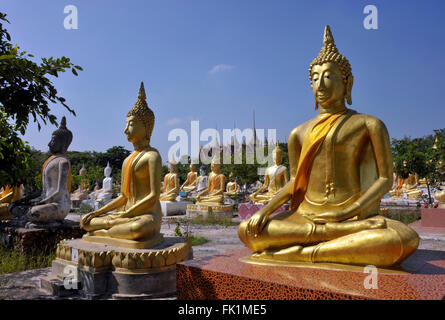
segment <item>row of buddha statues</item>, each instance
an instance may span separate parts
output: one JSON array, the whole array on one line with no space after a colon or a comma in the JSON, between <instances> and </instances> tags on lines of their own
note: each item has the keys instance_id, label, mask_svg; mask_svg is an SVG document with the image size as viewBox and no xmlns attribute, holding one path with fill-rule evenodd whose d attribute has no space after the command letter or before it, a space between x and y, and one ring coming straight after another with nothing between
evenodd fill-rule
<instances>
[{"instance_id":1,"label":"row of buddha statues","mask_svg":"<svg viewBox=\"0 0 445 320\"><path fill-rule=\"evenodd\" d=\"M232 172L229 175L229 180L226 184L226 179L225 175L221 173L221 166L215 157L211 163L211 172L207 178L204 167L201 167L200 176L198 176L195 164L190 164L190 170L187 175L186 181L180 186L177 167L177 163L173 161L168 162L169 172L165 176L161 190L160 201L166 201L173 202L178 198L180 191L187 193L191 198L195 198L197 203L206 203L223 204L225 197L236 197L240 192L241 188ZM265 174L264 183L258 186L257 190L248 197L254 203L266 203L271 200L288 181L288 177L287 168L281 164L283 159L283 153L277 141L273 154L274 164L266 169Z\"/></svg>"},{"instance_id":2,"label":"row of buddha statues","mask_svg":"<svg viewBox=\"0 0 445 320\"><path fill-rule=\"evenodd\" d=\"M104 170L104 175L105 177L102 182L102 188L99 188L98 182L95 186L91 192L90 190L89 183L86 177L87 170L86 169L84 164L78 173L81 178L78 188L71 195L71 200L95 200L93 201L109 200L112 198L113 192L113 179L111 176L112 169L108 163Z\"/></svg>"},{"instance_id":3,"label":"row of buddha statues","mask_svg":"<svg viewBox=\"0 0 445 320\"><path fill-rule=\"evenodd\" d=\"M289 172L281 164L279 151L275 150L275 165L267 169L263 188L251 194L251 200L265 203L251 218L240 223L237 233L240 239L252 252L251 259L270 263L295 262L317 263L322 262L367 265L382 267L398 265L418 248L419 240L417 233L407 225L379 214L380 200L393 186L393 167L389 136L386 126L381 120L345 107L352 104L351 94L354 80L349 62L337 49L330 28L325 26L322 49L309 66L309 81L314 95L316 116L291 130L288 140ZM173 199L172 185L177 190L194 187L192 178L180 187L172 165L164 181L163 190L161 194L162 163L159 151L150 144L155 118L153 111L148 107L144 87L141 83L137 102L127 115L124 133L135 149L122 163L122 179L120 195L102 207L83 216L80 224L89 237L110 238L138 243L159 238L162 216L160 201ZM28 209L22 211L29 220L40 221L63 219L70 207L70 163L65 153L73 138L63 118L60 128L53 133L49 147L52 155L42 167L43 190L41 196L20 204ZM226 177L220 172L221 164L212 161L207 187L196 194L197 203L220 204L224 199ZM289 210L273 214L276 210L290 201ZM296 111L290 110L282 116L296 116ZM13 217L19 215L13 211L20 206L12 206Z\"/></svg>"}]
</instances>

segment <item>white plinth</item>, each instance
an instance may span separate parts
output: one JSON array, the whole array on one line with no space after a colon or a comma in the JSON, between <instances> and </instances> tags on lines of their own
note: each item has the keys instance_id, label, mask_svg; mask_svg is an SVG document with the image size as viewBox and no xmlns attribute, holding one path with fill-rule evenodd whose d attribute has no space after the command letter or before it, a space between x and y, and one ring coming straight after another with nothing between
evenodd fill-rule
<instances>
[{"instance_id":1,"label":"white plinth","mask_svg":"<svg viewBox=\"0 0 445 320\"><path fill-rule=\"evenodd\" d=\"M192 202L188 201L171 202L165 201L160 201L162 211L164 216L185 215L186 213L187 205L192 204L194 204Z\"/></svg>"}]
</instances>

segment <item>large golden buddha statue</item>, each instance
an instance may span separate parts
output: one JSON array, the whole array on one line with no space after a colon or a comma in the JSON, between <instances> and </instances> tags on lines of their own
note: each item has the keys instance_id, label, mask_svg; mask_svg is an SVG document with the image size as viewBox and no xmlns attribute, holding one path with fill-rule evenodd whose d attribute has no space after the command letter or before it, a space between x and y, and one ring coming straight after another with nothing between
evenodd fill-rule
<instances>
[{"instance_id":1,"label":"large golden buddha statue","mask_svg":"<svg viewBox=\"0 0 445 320\"><path fill-rule=\"evenodd\" d=\"M182 191L189 192L195 190L197 187L197 178L196 165L192 163L190 165L190 171L187 175L187 178L185 182L181 185L180 190Z\"/></svg>"},{"instance_id":2,"label":"large golden buddha statue","mask_svg":"<svg viewBox=\"0 0 445 320\"><path fill-rule=\"evenodd\" d=\"M315 100L315 108L321 107L319 114L312 119L298 126L290 133L288 147L291 178L284 188L279 191L268 204L239 226L239 238L254 252L253 259L275 261L324 262L365 265L374 265L379 267L398 265L418 248L419 238L416 232L401 222L378 215L380 198L392 187L393 172L392 159L388 132L382 121L371 116L355 112L345 106L345 99L350 105L353 78L349 62L336 48L330 29L326 25L322 50L309 67L310 80ZM270 216L277 209L291 199L290 210Z\"/></svg>"},{"instance_id":3,"label":"large golden buddha statue","mask_svg":"<svg viewBox=\"0 0 445 320\"><path fill-rule=\"evenodd\" d=\"M279 142L277 140L276 146L273 152L273 159L275 164L267 168L265 172L264 184L259 189L249 196L249 199L256 203L264 203L269 201L287 184L288 180L287 168L281 164L283 159L282 151L279 146Z\"/></svg>"},{"instance_id":4,"label":"large golden buddha statue","mask_svg":"<svg viewBox=\"0 0 445 320\"><path fill-rule=\"evenodd\" d=\"M218 204L222 205L224 202L225 180L224 174L220 173L220 164L214 156L211 163L211 173L209 174L208 181L209 179L208 187L201 192L196 196L196 200L197 204L213 204L218 205Z\"/></svg>"},{"instance_id":5,"label":"large golden buddha statue","mask_svg":"<svg viewBox=\"0 0 445 320\"><path fill-rule=\"evenodd\" d=\"M125 133L128 140L134 145L134 152L125 159L122 166L122 174L121 193L118 197L99 209L82 217L81 222L81 227L89 232L82 238L86 241L112 244L120 246L139 248L147 248L154 245L162 240L160 233L162 214L159 200L162 162L159 152L149 144L155 120L153 112L148 107L143 83L141 83L137 102L127 115ZM103 216L110 211L116 212ZM121 241L111 241L117 238Z\"/></svg>"},{"instance_id":6,"label":"large golden buddha statue","mask_svg":"<svg viewBox=\"0 0 445 320\"><path fill-rule=\"evenodd\" d=\"M162 188L161 187L161 192L162 192L159 199L161 201L175 201L178 195L179 187L179 179L177 171L177 163L173 160L172 159L169 163L169 173L165 175L164 180L164 184Z\"/></svg>"}]
</instances>

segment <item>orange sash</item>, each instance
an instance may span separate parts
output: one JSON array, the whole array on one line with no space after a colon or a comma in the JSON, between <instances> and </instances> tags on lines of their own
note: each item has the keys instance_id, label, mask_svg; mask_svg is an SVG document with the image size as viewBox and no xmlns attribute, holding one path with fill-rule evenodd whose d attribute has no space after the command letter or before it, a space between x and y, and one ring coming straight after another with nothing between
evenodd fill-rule
<instances>
[{"instance_id":1,"label":"orange sash","mask_svg":"<svg viewBox=\"0 0 445 320\"><path fill-rule=\"evenodd\" d=\"M400 191L402 188L405 181L405 180L406 179L402 178L399 185L396 189L396 195L398 196L400 195Z\"/></svg>"},{"instance_id":2,"label":"orange sash","mask_svg":"<svg viewBox=\"0 0 445 320\"><path fill-rule=\"evenodd\" d=\"M166 192L166 189L167 191L168 181L170 177L170 173L169 173L165 175L164 180L164 188Z\"/></svg>"},{"instance_id":3,"label":"orange sash","mask_svg":"<svg viewBox=\"0 0 445 320\"><path fill-rule=\"evenodd\" d=\"M307 189L309 174L313 159L330 130L338 119L347 112L347 109L340 112L331 114L329 113L323 114L320 119L312 128L305 138L303 143L296 174L293 188L290 209L296 209L303 200Z\"/></svg>"},{"instance_id":4,"label":"orange sash","mask_svg":"<svg viewBox=\"0 0 445 320\"><path fill-rule=\"evenodd\" d=\"M193 173L191 172L188 177L188 185L192 184L196 177L196 173L194 171Z\"/></svg>"},{"instance_id":5,"label":"orange sash","mask_svg":"<svg viewBox=\"0 0 445 320\"><path fill-rule=\"evenodd\" d=\"M208 192L209 194L215 190L216 185L218 181L216 180L220 178L220 175L215 175L215 177L214 175L210 181L209 180L209 185Z\"/></svg>"},{"instance_id":6,"label":"orange sash","mask_svg":"<svg viewBox=\"0 0 445 320\"><path fill-rule=\"evenodd\" d=\"M44 169L49 161L55 157L64 154L54 154L45 161L41 169L41 174L42 186L44 185L43 176ZM71 164L69 167L69 172L67 188L68 192L72 191L71 190Z\"/></svg>"},{"instance_id":7,"label":"orange sash","mask_svg":"<svg viewBox=\"0 0 445 320\"><path fill-rule=\"evenodd\" d=\"M121 190L125 197L128 198L130 197L131 179L131 168L134 160L140 152L141 151L134 151L130 156L123 170L123 177L122 188Z\"/></svg>"}]
</instances>

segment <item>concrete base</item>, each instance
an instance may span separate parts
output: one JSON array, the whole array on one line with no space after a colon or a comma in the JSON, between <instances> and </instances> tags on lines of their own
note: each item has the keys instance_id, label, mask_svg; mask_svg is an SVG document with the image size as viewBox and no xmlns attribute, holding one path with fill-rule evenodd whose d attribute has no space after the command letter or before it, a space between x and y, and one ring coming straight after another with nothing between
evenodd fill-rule
<instances>
[{"instance_id":1,"label":"concrete base","mask_svg":"<svg viewBox=\"0 0 445 320\"><path fill-rule=\"evenodd\" d=\"M382 198L380 204L382 206L391 206L410 207L416 207L420 206L421 199L417 199L407 198L408 199L400 198Z\"/></svg>"},{"instance_id":2,"label":"concrete base","mask_svg":"<svg viewBox=\"0 0 445 320\"><path fill-rule=\"evenodd\" d=\"M164 201L160 201L161 205L161 208L164 216L185 215L187 209L187 205L193 204L192 202L188 201L170 202Z\"/></svg>"},{"instance_id":3,"label":"concrete base","mask_svg":"<svg viewBox=\"0 0 445 320\"><path fill-rule=\"evenodd\" d=\"M152 298L174 294L176 290L176 263L193 257L191 243L179 237L166 237L161 243L150 249L124 249L105 244L99 244L86 242L81 239L68 240L60 243L56 253L57 258L52 263L51 273L47 276L40 279L40 287L54 296L66 296L72 294L79 294L90 299L110 297L126 299L141 297L146 298Z\"/></svg>"},{"instance_id":4,"label":"concrete base","mask_svg":"<svg viewBox=\"0 0 445 320\"><path fill-rule=\"evenodd\" d=\"M189 204L191 205L187 205L187 217L192 218L198 216L202 216L206 217L210 214L218 215L222 215L232 217L233 215L233 206L231 205L209 204Z\"/></svg>"},{"instance_id":5,"label":"concrete base","mask_svg":"<svg viewBox=\"0 0 445 320\"><path fill-rule=\"evenodd\" d=\"M78 222L67 220L58 223L42 224L30 228L26 228L20 225L14 225L15 221L12 220L8 221L0 221L0 244L10 247L21 253L32 253L36 254L43 253L48 253L54 250L54 249L61 240L81 237L86 232L81 229Z\"/></svg>"}]
</instances>

